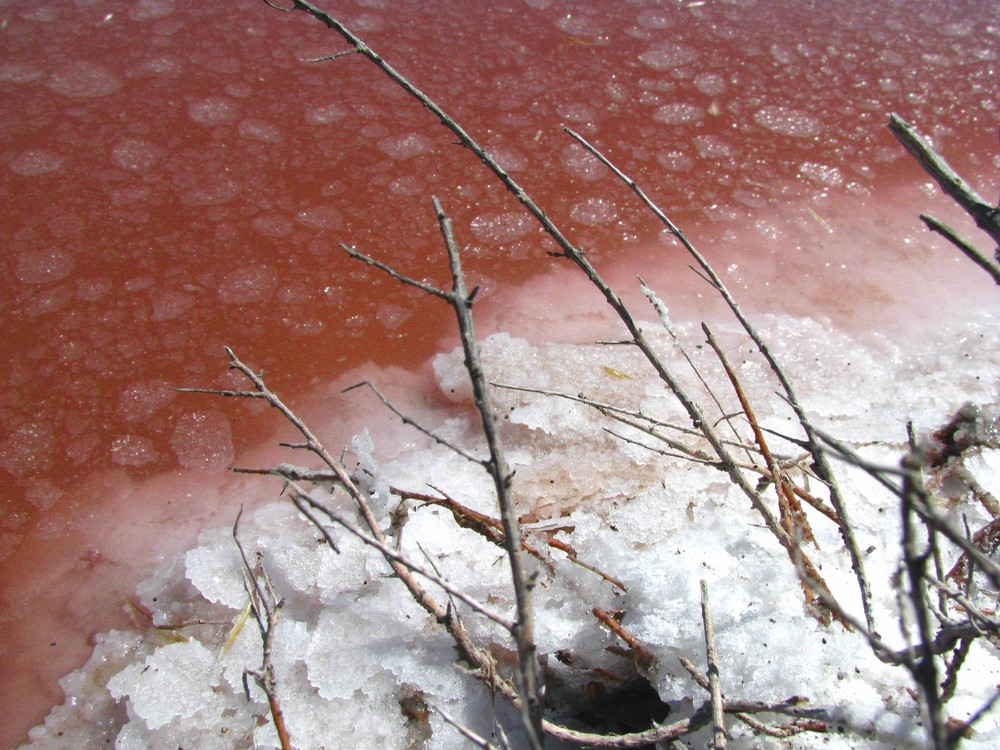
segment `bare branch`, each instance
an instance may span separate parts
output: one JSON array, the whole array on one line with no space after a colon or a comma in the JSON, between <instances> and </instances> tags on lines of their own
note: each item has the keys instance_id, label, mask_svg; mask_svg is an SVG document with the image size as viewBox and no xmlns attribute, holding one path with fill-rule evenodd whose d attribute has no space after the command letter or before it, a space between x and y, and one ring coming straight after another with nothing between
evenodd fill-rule
<instances>
[{"instance_id":1,"label":"bare branch","mask_svg":"<svg viewBox=\"0 0 1000 750\"><path fill-rule=\"evenodd\" d=\"M726 732L723 701L716 649L714 626L708 592L707 583L703 578L700 582L702 616L705 638L709 685L712 709L713 743L714 750L726 750Z\"/></svg>"},{"instance_id":2,"label":"bare branch","mask_svg":"<svg viewBox=\"0 0 1000 750\"><path fill-rule=\"evenodd\" d=\"M997 207L989 205L933 148L915 129L896 114L891 113L888 128L896 138L938 184L945 193L954 199L982 230L991 236L996 243L1000 246L1000 211Z\"/></svg>"},{"instance_id":3,"label":"bare branch","mask_svg":"<svg viewBox=\"0 0 1000 750\"><path fill-rule=\"evenodd\" d=\"M262 665L260 670L244 670L244 687L247 675L252 676L264 692L268 702L275 730L282 750L291 750L292 746L277 692L277 682L272 657L274 632L283 601L277 599L262 567L252 566L238 535L238 529L243 510L241 506L232 529L232 535L240 553L243 564L254 616L262 637ZM265 582L261 585L261 577Z\"/></svg>"}]
</instances>

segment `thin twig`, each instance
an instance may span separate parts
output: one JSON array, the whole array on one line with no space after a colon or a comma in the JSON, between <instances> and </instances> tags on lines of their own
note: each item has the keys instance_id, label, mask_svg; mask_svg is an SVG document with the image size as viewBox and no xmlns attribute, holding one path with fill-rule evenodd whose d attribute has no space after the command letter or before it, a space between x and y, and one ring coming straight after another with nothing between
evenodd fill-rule
<instances>
[{"instance_id":1,"label":"thin twig","mask_svg":"<svg viewBox=\"0 0 1000 750\"><path fill-rule=\"evenodd\" d=\"M714 625L711 607L709 599L707 582L702 578L700 584L702 616L706 649L706 655L712 711L713 747L717 750L725 750L727 733L725 725L723 701L716 648Z\"/></svg>"},{"instance_id":2,"label":"thin twig","mask_svg":"<svg viewBox=\"0 0 1000 750\"><path fill-rule=\"evenodd\" d=\"M982 230L991 236L996 243L1000 246L1000 211L986 202L914 128L896 114L892 112L888 125L889 130L910 154L915 157L922 167L938 184L945 193L954 199Z\"/></svg>"},{"instance_id":3,"label":"thin twig","mask_svg":"<svg viewBox=\"0 0 1000 750\"><path fill-rule=\"evenodd\" d=\"M857 581L868 628L874 630L871 587L865 572L864 559L854 533L854 528L833 472L810 427L804 410L789 379L761 335L747 317L733 295L708 261L664 212L651 200L637 183L618 168L601 152L575 131L565 127L566 132L597 158L628 186L680 242L699 265L707 282L716 289L769 365L784 391L785 399L793 410L807 437L805 445L812 455L818 476L829 488L831 501L840 522L840 531L851 560ZM735 484L751 497L751 502L757 505L752 496L752 490L732 475Z\"/></svg>"},{"instance_id":4,"label":"thin twig","mask_svg":"<svg viewBox=\"0 0 1000 750\"><path fill-rule=\"evenodd\" d=\"M233 524L232 535L240 553L244 568L252 605L252 610L262 638L262 664L259 670L244 670L244 686L247 675L252 676L263 691L267 699L275 730L282 750L291 750L292 745L277 692L277 681L272 656L274 632L283 601L276 598L264 571L259 574L251 564L238 535L238 529L243 511L242 505ZM260 577L264 577L265 585L261 586Z\"/></svg>"}]
</instances>

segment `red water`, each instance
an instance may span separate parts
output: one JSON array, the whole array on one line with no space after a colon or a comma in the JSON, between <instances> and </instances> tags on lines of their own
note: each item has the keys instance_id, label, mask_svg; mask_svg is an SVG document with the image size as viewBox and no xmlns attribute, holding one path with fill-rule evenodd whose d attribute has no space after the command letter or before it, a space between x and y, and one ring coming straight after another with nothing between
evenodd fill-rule
<instances>
[{"instance_id":1,"label":"red water","mask_svg":"<svg viewBox=\"0 0 1000 750\"><path fill-rule=\"evenodd\" d=\"M227 477L226 466L268 458L254 447L277 426L273 415L200 396L177 395L170 386L227 384L222 346L230 345L307 414L329 414L337 405L327 384L366 362L396 366L397 390L420 390L412 375L450 329L446 309L347 259L337 244L353 244L419 278L446 280L429 195L436 194L450 213L493 324L522 319L557 323L587 293L560 281L518 298L497 293L556 264L543 253L552 249L514 203L427 113L388 83L362 57L306 62L344 49L338 38L301 13L282 14L259 2L84 1L5 5L0 11L4 54L0 63L0 193L5 203L0 281L4 360L0 367L0 544L1 706L0 747L16 745L61 695L55 679L84 660L92 633L131 622L123 606L136 580L165 556L192 543L199 528L231 519L233 500L266 497L268 491ZM948 251L935 251L910 216L944 202L900 183L924 180L883 126L890 110L913 122L995 199L997 162L997 8L991 2L792 2L472 2L358 0L329 8L465 125L602 267L625 278L637 267L666 286L672 308L701 310L705 290L626 190L560 132L564 123L593 140L660 201L740 287L763 289L752 305L823 314L854 325L912 293L920 262L956 263ZM990 284L958 269L961 294L978 301ZM882 254L881 239L901 231L910 239L903 252ZM346 405L351 420L330 430L343 435L362 422L364 407Z\"/></svg>"}]
</instances>

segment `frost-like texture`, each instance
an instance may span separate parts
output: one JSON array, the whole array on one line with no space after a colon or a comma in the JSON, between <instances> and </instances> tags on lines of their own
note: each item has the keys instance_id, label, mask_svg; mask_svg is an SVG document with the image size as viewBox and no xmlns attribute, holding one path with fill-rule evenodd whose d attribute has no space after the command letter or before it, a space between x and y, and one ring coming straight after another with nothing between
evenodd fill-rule
<instances>
[{"instance_id":1,"label":"frost-like texture","mask_svg":"<svg viewBox=\"0 0 1000 750\"><path fill-rule=\"evenodd\" d=\"M594 620L593 607L611 611L653 654L642 670L663 701L675 705L704 698L677 660L705 661L698 580L706 579L714 611L723 688L729 697L776 701L799 694L827 712L845 734L800 735L796 747L850 747L862 735L874 748L919 744L923 737L906 673L878 663L861 637L807 615L795 569L748 502L715 467L679 458L652 436L570 399L498 387L495 392L525 531L539 585L534 588L539 651L548 655L547 677L557 719L586 716L588 696L606 675L633 676L635 664L606 648L620 644ZM455 648L441 627L415 604L381 558L350 535L334 530L339 556L289 504L274 504L244 520L240 536L284 603L273 645L278 692L295 748L460 748L466 743L425 707L430 701L486 735L495 716L517 728L507 706L491 704L488 690L455 663ZM238 631L232 627L246 603L242 564L227 528L203 534L200 546L163 567L139 592L162 630L103 642L93 662L65 683L79 709L54 712L48 725L74 737L117 734L116 748L206 747L277 748L266 700L251 678L250 702L243 696L243 670L260 668L261 638L252 618ZM812 419L880 464L897 461L905 443L902 414L923 434L941 425L966 399L996 403L999 349L995 327L986 318L905 352L878 336L861 343L819 321L775 315L764 319L773 350L786 366ZM566 344L534 345L503 333L481 342L489 382L542 388L617 406L681 427L687 424L674 401L631 348ZM507 565L501 548L457 523L448 508L412 502L402 532L391 531L399 549L507 617L514 616ZM364 433L351 442L353 470L384 507L386 532L398 499L388 486L426 493L430 484L478 512L496 515L492 486L482 470L437 443L414 443L396 456L379 456L378 438ZM861 472L839 467L875 591L875 612L892 647L902 647L891 584L900 539L895 499ZM796 456L798 431L766 365L734 326L715 326L763 426L773 430L771 450ZM674 338L645 327L668 364L692 392L712 391L728 411L737 411L728 381L688 324L673 330L698 367L705 386L691 373ZM434 360L439 389L455 404L433 427L447 439L481 455L475 420L454 416L454 407L470 403L462 353L457 349ZM861 612L853 576L836 527L819 515L811 519L819 547L808 549L831 589L851 612ZM959 719L967 717L991 690L1000 668L994 655L976 645L948 711ZM497 627L459 604L457 608L473 638L491 647L505 670L512 662L511 643ZM996 452L985 449L969 457L968 470L984 485L995 487ZM571 546L577 557L625 585L627 592L548 545L550 538ZM968 746L990 748L1000 736L989 714ZM761 747L761 740L734 723L732 748ZM35 730L35 747L63 747L52 732ZM966 502L960 508L975 529L988 519ZM316 499L348 512L335 497L317 492Z\"/></svg>"}]
</instances>

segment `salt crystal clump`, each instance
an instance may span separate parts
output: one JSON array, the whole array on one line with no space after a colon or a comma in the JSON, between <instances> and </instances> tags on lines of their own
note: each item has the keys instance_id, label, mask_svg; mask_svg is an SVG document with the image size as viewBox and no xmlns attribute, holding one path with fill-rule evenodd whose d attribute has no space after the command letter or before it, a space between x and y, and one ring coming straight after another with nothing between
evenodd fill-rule
<instances>
[{"instance_id":1,"label":"salt crystal clump","mask_svg":"<svg viewBox=\"0 0 1000 750\"><path fill-rule=\"evenodd\" d=\"M727 90L727 84L725 80L721 75L713 73L699 73L695 78L693 82L696 89L704 94L712 96L717 96L723 93Z\"/></svg>"},{"instance_id":2,"label":"salt crystal clump","mask_svg":"<svg viewBox=\"0 0 1000 750\"><path fill-rule=\"evenodd\" d=\"M644 673L666 702L703 701L703 692L677 664L678 654L699 662L705 645L699 610L699 580L707 580L726 695L757 700L803 695L858 731L872 730L873 748L919 743L922 735L905 672L891 669L872 656L865 640L835 625L824 627L806 613L796 571L741 492L714 466L667 456L635 443L664 448L655 438L568 399L495 387L496 401L527 541L544 559L529 559L542 584L534 588L537 641L541 652L572 654L576 667L549 660L552 688L577 701L598 670L631 674L632 662L606 650L616 639L593 624L592 608L621 610L621 623L644 643L653 656ZM492 709L487 689L454 664L454 646L433 619L417 606L380 557L337 527L333 531L340 555L287 503L269 505L241 522L240 536L250 559L263 566L284 606L275 634L273 658L284 712L296 749L406 747L461 748L465 741L438 720L413 721L400 708L406 696L423 695L484 735L496 716L516 726L516 719L501 701ZM169 644L154 632L131 646L135 654L116 660L104 699L98 686L73 706L92 705L111 712L108 695L125 706L116 748L278 746L264 696L252 682L249 702L243 695L242 670L259 668L262 641L251 619L230 639L230 625L247 602L242 561L227 528L203 534L198 548L163 566L138 592L159 626L198 619L224 622L223 626L185 629L189 642ZM884 338L859 339L832 329L827 321L762 315L758 321L814 423L856 444L868 459L889 464L906 448L897 414L911 416L920 430L935 425L965 400L1000 401L994 374L1000 362L997 327L978 323L944 332L905 352ZM679 426L686 416L633 348L577 344L536 345L505 333L480 342L488 381L537 387L621 406ZM449 508L411 502L398 548L507 617L514 615L506 560L497 545L456 523ZM398 500L385 491L386 484L427 492L430 484L478 512L497 515L492 483L482 468L437 443L414 443L393 457L378 456L378 440L365 433L351 442L349 468L390 510ZM899 647L893 585L900 531L894 498L868 476L843 469L850 506L875 589L875 611L893 648ZM730 357L775 452L795 454L800 448L779 436L801 437L767 367L736 325L714 324L715 335ZM852 574L836 526L819 517L812 521L820 548L808 550L834 592L852 612L858 610ZM674 322L674 333L726 409L734 402L731 386L695 325ZM996 656L977 650L948 710L972 712L995 681ZM461 349L436 356L434 369L440 391L461 406L470 399ZM432 429L473 455L484 456L475 417L447 411ZM671 337L647 322L642 326L670 370L692 392L702 387ZM457 605L473 639L510 648L497 627ZM626 593L547 546L548 534L572 546L579 557L625 583ZM968 746L992 748L1000 735L995 716L985 716ZM806 745L848 749L857 738L852 732L800 738ZM354 521L352 509L326 489L317 489L313 498ZM64 733L92 720L64 710L50 721ZM760 740L733 724L732 748L756 747ZM995 457L983 452L976 476L988 474ZM942 374L940 364L960 359L966 364ZM36 747L48 747L45 732L34 732ZM809 675L789 666L809 664ZM607 434L610 428L634 443Z\"/></svg>"},{"instance_id":3,"label":"salt crystal clump","mask_svg":"<svg viewBox=\"0 0 1000 750\"><path fill-rule=\"evenodd\" d=\"M205 411L183 414L177 421L170 439L170 443L180 465L188 469L199 469L208 470L225 468L233 459L234 451L229 423L225 415L218 411Z\"/></svg>"},{"instance_id":4,"label":"salt crystal clump","mask_svg":"<svg viewBox=\"0 0 1000 750\"><path fill-rule=\"evenodd\" d=\"M158 145L144 139L128 138L121 141L112 148L112 161L117 165L130 171L143 172L155 165L165 154L165 149Z\"/></svg>"},{"instance_id":5,"label":"salt crystal clump","mask_svg":"<svg viewBox=\"0 0 1000 750\"><path fill-rule=\"evenodd\" d=\"M28 63L11 61L9 62L0 63L0 81L15 83L29 83L42 77L43 73L36 67Z\"/></svg>"},{"instance_id":6,"label":"salt crystal clump","mask_svg":"<svg viewBox=\"0 0 1000 750\"><path fill-rule=\"evenodd\" d=\"M720 159L733 157L738 153L736 147L729 141L716 135L705 135L701 136L696 136L693 140L696 149L701 156L711 159Z\"/></svg>"},{"instance_id":7,"label":"salt crystal clump","mask_svg":"<svg viewBox=\"0 0 1000 750\"><path fill-rule=\"evenodd\" d=\"M704 109L694 104L684 103L671 103L658 108L654 113L652 117L655 121L668 125L676 125L697 122L704 118Z\"/></svg>"},{"instance_id":8,"label":"salt crystal clump","mask_svg":"<svg viewBox=\"0 0 1000 750\"><path fill-rule=\"evenodd\" d=\"M43 175L59 170L64 162L64 158L51 150L38 148L34 148L23 151L7 163L8 168L13 172L22 176L31 177Z\"/></svg>"},{"instance_id":9,"label":"salt crystal clump","mask_svg":"<svg viewBox=\"0 0 1000 750\"><path fill-rule=\"evenodd\" d=\"M308 110L305 115L305 119L307 123L315 125L327 125L342 119L348 115L348 111L342 106L336 103L313 107Z\"/></svg>"},{"instance_id":10,"label":"salt crystal clump","mask_svg":"<svg viewBox=\"0 0 1000 750\"><path fill-rule=\"evenodd\" d=\"M119 465L139 467L155 461L159 458L153 446L152 440L141 435L127 434L114 439L111 446L111 461Z\"/></svg>"},{"instance_id":11,"label":"salt crystal clump","mask_svg":"<svg viewBox=\"0 0 1000 750\"><path fill-rule=\"evenodd\" d=\"M512 212L508 213L488 213L477 216L470 222L470 228L477 239L485 243L497 245L509 242L527 236L534 228L534 223L530 217L521 212Z\"/></svg>"},{"instance_id":12,"label":"salt crystal clump","mask_svg":"<svg viewBox=\"0 0 1000 750\"><path fill-rule=\"evenodd\" d=\"M614 202L608 199L600 197L593 197L579 203L574 204L570 212L571 217L578 222L589 225L601 225L614 221L618 215L618 210Z\"/></svg>"},{"instance_id":13,"label":"salt crystal clump","mask_svg":"<svg viewBox=\"0 0 1000 750\"><path fill-rule=\"evenodd\" d=\"M238 130L240 137L265 143L279 143L283 141L284 137L281 130L272 123L258 119L244 119L239 123Z\"/></svg>"},{"instance_id":14,"label":"salt crystal clump","mask_svg":"<svg viewBox=\"0 0 1000 750\"><path fill-rule=\"evenodd\" d=\"M560 156L561 162L573 176L588 181L596 180L605 176L606 170L598 159L577 143L563 149Z\"/></svg>"},{"instance_id":15,"label":"salt crystal clump","mask_svg":"<svg viewBox=\"0 0 1000 750\"><path fill-rule=\"evenodd\" d=\"M238 114L238 105L233 100L226 97L214 96L196 100L189 103L187 110L188 117L195 123L206 126L213 126L228 123L234 121Z\"/></svg>"},{"instance_id":16,"label":"salt crystal clump","mask_svg":"<svg viewBox=\"0 0 1000 750\"><path fill-rule=\"evenodd\" d=\"M237 268L225 274L219 284L218 291L219 298L225 303L234 304L251 304L263 302L270 297L278 281L277 272L272 268L264 264L252 264Z\"/></svg>"},{"instance_id":17,"label":"salt crystal clump","mask_svg":"<svg viewBox=\"0 0 1000 750\"><path fill-rule=\"evenodd\" d=\"M58 281L66 277L73 271L75 264L73 257L68 253L58 249L25 250L17 255L15 267L15 275L22 283L31 284L39 284Z\"/></svg>"},{"instance_id":18,"label":"salt crystal clump","mask_svg":"<svg viewBox=\"0 0 1000 750\"><path fill-rule=\"evenodd\" d=\"M758 125L778 134L801 138L810 138L818 136L822 131L822 126L818 119L799 110L783 106L766 106L754 113L753 118Z\"/></svg>"},{"instance_id":19,"label":"salt crystal clump","mask_svg":"<svg viewBox=\"0 0 1000 750\"><path fill-rule=\"evenodd\" d=\"M174 0L138 0L133 6L129 8L129 17L134 20L142 21L158 19L165 17L173 13L175 6Z\"/></svg>"},{"instance_id":20,"label":"salt crystal clump","mask_svg":"<svg viewBox=\"0 0 1000 750\"><path fill-rule=\"evenodd\" d=\"M395 160L406 160L433 150L434 145L432 140L418 133L409 133L404 135L392 136L381 140L378 145L380 151Z\"/></svg>"},{"instance_id":21,"label":"salt crystal clump","mask_svg":"<svg viewBox=\"0 0 1000 750\"><path fill-rule=\"evenodd\" d=\"M86 98L107 96L121 88L122 83L112 72L103 66L83 61L75 61L66 64L53 72L47 84L48 88L60 94L74 98Z\"/></svg>"},{"instance_id":22,"label":"salt crystal clump","mask_svg":"<svg viewBox=\"0 0 1000 750\"><path fill-rule=\"evenodd\" d=\"M653 45L646 51L639 55L639 60L652 69L659 71L666 71L684 65L692 63L700 57L700 52L694 47L680 42L664 42Z\"/></svg>"}]
</instances>

